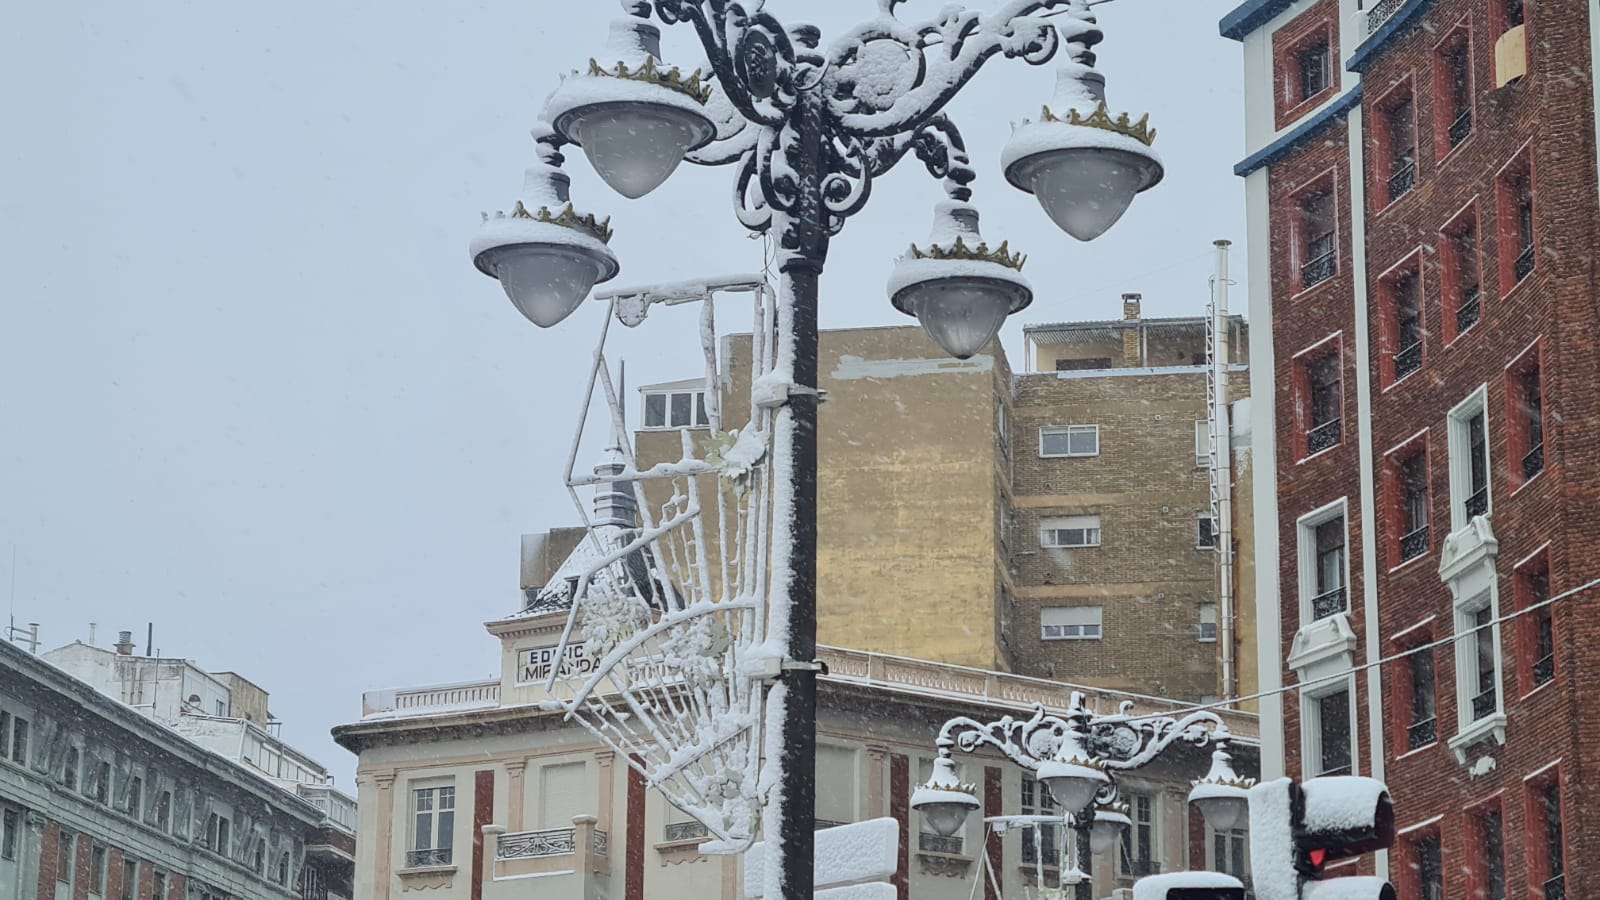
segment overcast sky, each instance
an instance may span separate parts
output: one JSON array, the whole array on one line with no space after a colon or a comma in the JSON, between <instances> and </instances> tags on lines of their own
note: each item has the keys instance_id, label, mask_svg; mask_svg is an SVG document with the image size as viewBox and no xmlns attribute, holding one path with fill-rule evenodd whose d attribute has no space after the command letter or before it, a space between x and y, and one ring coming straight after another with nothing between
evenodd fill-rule
<instances>
[{"instance_id":1,"label":"overcast sky","mask_svg":"<svg viewBox=\"0 0 1600 900\"><path fill-rule=\"evenodd\" d=\"M510 207L533 149L527 134L557 76L599 54L616 2L349 0L246 5L197 0L57 0L16 6L0 33L0 160L0 588L19 623L38 621L46 649L86 637L93 621L103 646L154 621L156 647L212 670L236 670L269 689L286 737L330 766L348 791L355 760L329 740L329 727L357 718L362 690L494 676L497 648L480 623L517 608L518 535L576 521L560 480L601 309L592 303L553 333L534 329L468 261L466 246L483 210ZM1098 48L1113 111L1150 112L1167 177L1092 247L1071 241L999 174L998 157L1012 120L1036 114L1053 90L1054 70L995 57L951 109L973 157L985 236L1026 251L1037 300L1004 330L1005 350L1021 368L1021 324L1119 316L1121 291L1143 291L1146 315L1198 315L1205 307L1213 238L1239 240L1233 271L1244 272L1242 187L1230 168L1243 153L1239 45L1217 37L1216 22L1233 0L1122 0L1097 8L1108 39ZM654 195L628 202L603 187L575 148L567 163L578 207L613 217L620 286L760 268L760 241L749 241L730 213L730 172L685 166ZM823 327L910 323L887 304L883 286L894 257L925 235L940 186L907 159L835 241L821 289ZM620 337L632 384L694 376L696 346L648 327ZM779 18L810 17L830 37L877 8L875 0L771 0ZM668 61L696 62L685 26L666 32ZM903 19L932 17L947 0L916 0L900 8Z\"/></svg>"}]
</instances>

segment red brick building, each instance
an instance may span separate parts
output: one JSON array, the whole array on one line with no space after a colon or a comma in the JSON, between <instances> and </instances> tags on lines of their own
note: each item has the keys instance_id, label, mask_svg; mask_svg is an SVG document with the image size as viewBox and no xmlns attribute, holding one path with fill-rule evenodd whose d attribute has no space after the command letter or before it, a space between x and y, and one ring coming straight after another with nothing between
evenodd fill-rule
<instances>
[{"instance_id":1,"label":"red brick building","mask_svg":"<svg viewBox=\"0 0 1600 900\"><path fill-rule=\"evenodd\" d=\"M1263 702L1263 775L1297 777L1349 772L1385 779L1396 802L1400 841L1375 863L1406 898L1600 897L1600 820L1590 814L1600 782L1600 723L1582 686L1600 677L1599 636L1600 554L1585 551L1600 516L1600 186L1596 174L1600 1L1582 0L1249 0L1223 19L1220 30L1245 48L1247 157L1235 169L1246 183L1256 458L1277 472L1255 478L1261 683L1284 692Z\"/></svg>"}]
</instances>

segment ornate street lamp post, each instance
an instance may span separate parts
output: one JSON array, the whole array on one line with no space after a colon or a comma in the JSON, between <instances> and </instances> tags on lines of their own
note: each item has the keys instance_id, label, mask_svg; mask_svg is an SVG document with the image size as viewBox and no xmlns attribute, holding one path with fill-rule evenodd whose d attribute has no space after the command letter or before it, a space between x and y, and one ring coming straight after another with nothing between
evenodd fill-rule
<instances>
[{"instance_id":1,"label":"ornate street lamp post","mask_svg":"<svg viewBox=\"0 0 1600 900\"><path fill-rule=\"evenodd\" d=\"M625 0L603 55L562 80L533 133L539 152L522 197L511 212L488 216L471 249L476 267L499 280L519 311L546 328L568 315L591 288L616 274L608 224L573 208L560 170L562 145L577 144L606 183L630 199L645 195L682 163L735 166L735 214L749 230L776 234L779 255L778 340L773 385L783 393L774 439L775 486L770 639L783 647L782 676L767 697L768 728L782 749L782 778L769 799L764 824L769 842L782 844L781 892L789 900L812 894L816 671L817 285L832 237L868 202L873 181L912 152L946 189L929 241L898 261L888 289L894 307L917 318L933 340L954 356L969 357L991 341L1006 317L1032 302L1021 255L982 240L969 186L975 176L959 132L942 110L989 58L999 54L1037 65L1049 61L1063 42L1068 52L1053 107L1018 129L1005 153L1006 179L1037 196L1048 215L1076 238L1090 240L1114 223L1135 195L1162 177L1145 123L1109 115L1092 48L1102 39L1087 0L1005 0L990 14L948 8L935 20L911 25L894 17L900 0L879 0L879 15L853 28L824 51L815 26L781 24L756 0ZM654 14L664 25L688 24L700 40L713 73L686 73L662 60Z\"/></svg>"},{"instance_id":2,"label":"ornate street lamp post","mask_svg":"<svg viewBox=\"0 0 1600 900\"><path fill-rule=\"evenodd\" d=\"M1047 714L1041 705L1028 720L1007 716L988 724L966 717L951 718L942 727L937 740L938 754L929 782L913 792L910 803L941 836L957 833L972 810L979 808L975 786L960 783L953 752L972 752L982 747L995 748L1034 775L1064 811L1065 822L1074 832L1075 868L1061 873L1062 883L1075 883L1075 900L1092 900L1092 884L1087 866L1093 854L1110 850L1130 821L1118 799L1114 772L1141 768L1178 740L1197 745L1214 742L1213 763L1208 775L1195 783L1188 797L1215 831L1238 827L1247 812L1246 790L1254 782L1236 776L1226 749L1229 733L1218 713L1202 710L1178 718L1163 716L1133 716L1126 702L1118 714L1100 715L1088 711L1083 693L1074 691L1065 717Z\"/></svg>"}]
</instances>

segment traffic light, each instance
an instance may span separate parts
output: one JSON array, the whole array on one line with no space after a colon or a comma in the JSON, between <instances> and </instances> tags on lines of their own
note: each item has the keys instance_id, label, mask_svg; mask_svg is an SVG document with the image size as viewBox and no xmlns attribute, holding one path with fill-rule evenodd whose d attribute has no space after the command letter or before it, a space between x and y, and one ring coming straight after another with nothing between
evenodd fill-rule
<instances>
[{"instance_id":1,"label":"traffic light","mask_svg":"<svg viewBox=\"0 0 1600 900\"><path fill-rule=\"evenodd\" d=\"M1185 871L1148 876L1140 879L1132 887L1133 900L1244 900L1245 890L1242 883L1234 877L1221 873L1205 871Z\"/></svg>"},{"instance_id":2,"label":"traffic light","mask_svg":"<svg viewBox=\"0 0 1600 900\"><path fill-rule=\"evenodd\" d=\"M1285 778L1255 786L1249 793L1253 889L1260 900L1396 900L1395 890L1385 879L1367 876L1352 876L1324 879L1325 868L1331 863L1393 846L1395 838L1393 806L1384 784L1374 779L1351 776L1314 777L1302 785Z\"/></svg>"}]
</instances>

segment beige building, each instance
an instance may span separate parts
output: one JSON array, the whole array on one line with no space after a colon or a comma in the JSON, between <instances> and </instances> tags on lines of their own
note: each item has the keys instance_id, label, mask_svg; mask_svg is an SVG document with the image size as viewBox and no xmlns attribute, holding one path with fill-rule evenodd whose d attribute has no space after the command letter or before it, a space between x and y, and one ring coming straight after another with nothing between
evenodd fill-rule
<instances>
[{"instance_id":1,"label":"beige building","mask_svg":"<svg viewBox=\"0 0 1600 900\"><path fill-rule=\"evenodd\" d=\"M502 675L486 681L367 693L361 720L335 729L335 739L357 755L360 825L355 894L365 900L394 900L420 890L439 900L503 900L537 895L542 900L734 900L743 896L739 859L699 854L704 828L671 806L605 745L537 703L548 697L523 667L557 642L566 612L555 610L485 623L502 644ZM819 653L830 669L820 682L817 818L823 826L891 815L903 824L899 869L900 896L929 900L968 900L980 874L979 856L989 859L1005 900L1021 900L1040 874L1053 880L1060 857L1050 834L987 835L979 816L972 816L963 832L949 838L930 833L909 806L909 793L930 774L937 728L950 716L967 715L987 721L1006 715L1027 716L1036 702L1059 710L1069 702L1071 685L915 659L825 647ZM1206 752L1181 744L1146 768L1119 780L1135 823L1122 847L1096 858L1097 896L1109 896L1148 872L1217 866L1244 872L1244 832L1213 835L1184 806L1191 780L1205 774ZM1051 812L1025 770L995 754L979 753L962 759L962 777L979 785L986 815ZM1258 725L1252 715L1228 713L1239 769L1254 771ZM1128 699L1139 713L1178 708L1159 699L1092 691L1093 707L1108 713ZM545 584L524 585L536 595Z\"/></svg>"}]
</instances>

